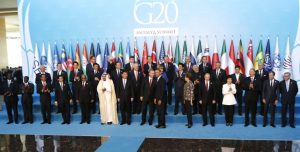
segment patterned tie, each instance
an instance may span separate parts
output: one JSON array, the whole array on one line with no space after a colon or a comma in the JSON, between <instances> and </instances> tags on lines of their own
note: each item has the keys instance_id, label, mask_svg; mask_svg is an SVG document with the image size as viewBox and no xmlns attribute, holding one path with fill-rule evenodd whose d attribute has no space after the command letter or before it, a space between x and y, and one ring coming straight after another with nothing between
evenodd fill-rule
<instances>
[{"instance_id":1,"label":"patterned tie","mask_svg":"<svg viewBox=\"0 0 300 152\"><path fill-rule=\"evenodd\" d=\"M209 90L208 86L208 82L206 80L205 84L206 90L207 92Z\"/></svg>"}]
</instances>

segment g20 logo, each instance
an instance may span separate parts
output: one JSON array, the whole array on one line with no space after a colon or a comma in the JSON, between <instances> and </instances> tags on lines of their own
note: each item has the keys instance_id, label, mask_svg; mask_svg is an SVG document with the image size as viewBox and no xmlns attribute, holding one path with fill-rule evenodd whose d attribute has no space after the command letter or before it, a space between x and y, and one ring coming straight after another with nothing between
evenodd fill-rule
<instances>
[{"instance_id":1,"label":"g20 logo","mask_svg":"<svg viewBox=\"0 0 300 152\"><path fill-rule=\"evenodd\" d=\"M173 0L167 1L163 0L163 2L155 1L149 2L141 0L137 0L135 3L134 10L134 19L140 24L146 25L151 24L163 24L167 23L168 24L175 24L178 18L178 7L177 3Z\"/></svg>"}]
</instances>

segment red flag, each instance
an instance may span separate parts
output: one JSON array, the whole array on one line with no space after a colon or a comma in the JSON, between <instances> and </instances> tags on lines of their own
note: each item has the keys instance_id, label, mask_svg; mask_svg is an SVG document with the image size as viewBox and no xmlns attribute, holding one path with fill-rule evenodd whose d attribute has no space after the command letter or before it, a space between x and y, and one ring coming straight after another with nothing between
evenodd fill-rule
<instances>
[{"instance_id":1,"label":"red flag","mask_svg":"<svg viewBox=\"0 0 300 152\"><path fill-rule=\"evenodd\" d=\"M144 71L144 66L142 65L147 64L147 60L148 54L147 44L145 40L144 42L143 55L142 60L142 64L141 68L142 66L142 71Z\"/></svg>"},{"instance_id":2,"label":"red flag","mask_svg":"<svg viewBox=\"0 0 300 152\"><path fill-rule=\"evenodd\" d=\"M69 53L67 61L68 70L71 71L74 69L73 64L72 58L71 57Z\"/></svg>"},{"instance_id":3,"label":"red flag","mask_svg":"<svg viewBox=\"0 0 300 152\"><path fill-rule=\"evenodd\" d=\"M153 63L156 63L157 62L156 51L156 42L154 39L152 49L152 59Z\"/></svg>"},{"instance_id":4,"label":"red flag","mask_svg":"<svg viewBox=\"0 0 300 152\"><path fill-rule=\"evenodd\" d=\"M115 49L115 45L114 41L112 41L111 54L113 62L116 63L116 58Z\"/></svg>"},{"instance_id":5,"label":"red flag","mask_svg":"<svg viewBox=\"0 0 300 152\"><path fill-rule=\"evenodd\" d=\"M246 75L249 76L249 72L252 67L253 69L253 62L254 64L253 59L253 50L252 39L250 39L249 45L247 53L246 63L245 72Z\"/></svg>"},{"instance_id":6,"label":"red flag","mask_svg":"<svg viewBox=\"0 0 300 152\"><path fill-rule=\"evenodd\" d=\"M85 42L83 46L82 59L82 67L85 74L86 71L86 67L88 63L88 58L86 45Z\"/></svg>"},{"instance_id":7,"label":"red flag","mask_svg":"<svg viewBox=\"0 0 300 152\"><path fill-rule=\"evenodd\" d=\"M244 62L243 55L243 48L241 39L240 38L239 47L239 51L237 53L236 65L239 65L240 67L241 72L244 74L245 74Z\"/></svg>"},{"instance_id":8,"label":"red flag","mask_svg":"<svg viewBox=\"0 0 300 152\"><path fill-rule=\"evenodd\" d=\"M230 48L229 57L229 61L228 65L229 69L229 74L233 74L235 71L235 63L236 59L235 61L234 45L233 40L231 40Z\"/></svg>"},{"instance_id":9,"label":"red flag","mask_svg":"<svg viewBox=\"0 0 300 152\"><path fill-rule=\"evenodd\" d=\"M212 60L212 67L213 69L217 68L215 67L215 63L219 61L219 57L217 47L217 43L215 39L215 41L214 48Z\"/></svg>"}]
</instances>

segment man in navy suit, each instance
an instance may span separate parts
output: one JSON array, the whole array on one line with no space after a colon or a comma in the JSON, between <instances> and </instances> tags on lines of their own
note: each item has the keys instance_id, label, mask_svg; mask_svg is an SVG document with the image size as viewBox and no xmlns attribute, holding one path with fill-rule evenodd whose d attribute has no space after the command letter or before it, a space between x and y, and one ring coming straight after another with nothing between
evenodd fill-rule
<instances>
[{"instance_id":1,"label":"man in navy suit","mask_svg":"<svg viewBox=\"0 0 300 152\"><path fill-rule=\"evenodd\" d=\"M157 108L158 120L158 125L154 126L157 128L166 128L165 119L165 104L164 95L165 91L164 91L166 83L165 82L164 78L162 78L162 71L160 69L156 69L158 70L155 70L155 74L157 79L156 80L156 84L154 96L154 104L155 104Z\"/></svg>"},{"instance_id":2,"label":"man in navy suit","mask_svg":"<svg viewBox=\"0 0 300 152\"><path fill-rule=\"evenodd\" d=\"M264 118L263 127L266 127L267 123L268 115L269 108L271 112L271 120L270 122L271 126L275 128L275 116L276 106L278 102L279 94L279 81L278 81L274 79L275 73L276 72L271 71L268 73L268 77L269 79L264 81L262 92L262 97L264 105Z\"/></svg>"},{"instance_id":3,"label":"man in navy suit","mask_svg":"<svg viewBox=\"0 0 300 152\"><path fill-rule=\"evenodd\" d=\"M76 100L77 93L76 91L78 88L77 89L78 85L76 84L80 83L80 77L83 73L82 70L79 69L79 65L78 62L75 61L73 64L74 66L74 71L73 69L70 73L70 75L69 79L72 84L72 98L74 102L73 103L73 111L72 115L73 114L77 113L77 102L75 102Z\"/></svg>"},{"instance_id":4,"label":"man in navy suit","mask_svg":"<svg viewBox=\"0 0 300 152\"><path fill-rule=\"evenodd\" d=\"M149 56L147 58L147 63L143 65L144 67L144 75L147 76L148 76L149 70L152 70L150 69L155 70L156 70L156 65L157 67L156 63L153 63L152 58L153 57Z\"/></svg>"},{"instance_id":5,"label":"man in navy suit","mask_svg":"<svg viewBox=\"0 0 300 152\"><path fill-rule=\"evenodd\" d=\"M34 92L34 86L33 84L29 82L29 77L27 76L24 77L24 81L21 85L22 99L22 104L24 116L24 122L21 124L31 123L32 125L33 121L33 115L32 110L33 98L32 96Z\"/></svg>"},{"instance_id":6,"label":"man in navy suit","mask_svg":"<svg viewBox=\"0 0 300 152\"><path fill-rule=\"evenodd\" d=\"M285 127L287 122L287 116L286 118L287 110L288 108L289 110L289 123L292 128L295 128L294 121L295 102L295 98L298 92L298 86L296 81L291 79L290 76L292 75L288 72L287 72L285 73L284 74L284 80L280 82L280 90L282 106L282 127Z\"/></svg>"},{"instance_id":7,"label":"man in navy suit","mask_svg":"<svg viewBox=\"0 0 300 152\"><path fill-rule=\"evenodd\" d=\"M101 76L103 72L104 71L100 70L99 64L95 63L94 63L93 67L93 71L89 73L88 78L89 78L89 82L91 83L93 91L94 95L93 93L94 102L91 103L91 110L92 114L95 114L96 112L96 102L97 104L99 97L98 99L97 87L99 82L101 78ZM99 111L98 113L100 113Z\"/></svg>"},{"instance_id":8,"label":"man in navy suit","mask_svg":"<svg viewBox=\"0 0 300 152\"><path fill-rule=\"evenodd\" d=\"M222 115L222 102L223 98L222 89L224 83L225 85L226 81L226 71L220 68L221 67L221 63L222 62L218 61L214 64L216 65L216 69L212 71L211 75L212 77L212 81L214 82L215 86L215 90L216 98L215 98L217 105L217 107L214 107L214 110L220 115Z\"/></svg>"},{"instance_id":9,"label":"man in navy suit","mask_svg":"<svg viewBox=\"0 0 300 152\"><path fill-rule=\"evenodd\" d=\"M45 75L46 76L46 80L47 84L51 84L52 83L51 76L50 74L46 72L46 69L44 65L41 65L40 68L40 72L36 74L35 84L36 83L37 84L41 82L41 75Z\"/></svg>"},{"instance_id":10,"label":"man in navy suit","mask_svg":"<svg viewBox=\"0 0 300 152\"><path fill-rule=\"evenodd\" d=\"M40 99L41 111L43 118L43 122L40 124L47 124L45 123L51 124L51 98L50 94L52 91L52 85L46 81L47 79L45 74L41 74L41 81L37 83L37 93L41 94L40 95Z\"/></svg>"},{"instance_id":11,"label":"man in navy suit","mask_svg":"<svg viewBox=\"0 0 300 152\"><path fill-rule=\"evenodd\" d=\"M132 82L129 78L128 80L128 72L126 71L125 70L122 74L122 78L120 84L122 85L117 86L116 94L117 98L117 100L120 104L121 118L122 116L121 124L119 125L122 125L126 123L129 125L131 124L131 109L132 103L134 99L134 87Z\"/></svg>"},{"instance_id":12,"label":"man in navy suit","mask_svg":"<svg viewBox=\"0 0 300 152\"><path fill-rule=\"evenodd\" d=\"M235 68L235 73L231 75L232 79L232 83L234 83L236 87L237 93L236 91L235 97L237 101L238 105L238 115L242 116L242 109L243 99L243 95L242 82L244 81L245 77L245 75L240 72L240 66L237 65Z\"/></svg>"},{"instance_id":13,"label":"man in navy suit","mask_svg":"<svg viewBox=\"0 0 300 152\"><path fill-rule=\"evenodd\" d=\"M63 64L59 63L57 65L57 70L53 72L53 80L52 89L53 87L55 91L57 85L59 76L63 76L63 78L66 84L68 81L67 76L67 72L62 69L62 65ZM59 104L57 107L57 113L61 113L61 108Z\"/></svg>"},{"instance_id":14,"label":"man in navy suit","mask_svg":"<svg viewBox=\"0 0 300 152\"><path fill-rule=\"evenodd\" d=\"M175 104L174 115L177 115L179 110L178 111L179 107L179 102L181 105L181 110L182 114L185 114L186 110L185 110L183 94L184 94L184 86L185 80L184 80L186 73L184 71L184 65L181 63L179 63L178 66L178 71L176 73L174 81L175 87Z\"/></svg>"},{"instance_id":15,"label":"man in navy suit","mask_svg":"<svg viewBox=\"0 0 300 152\"><path fill-rule=\"evenodd\" d=\"M255 75L257 79L258 78L261 82L260 81L261 85L261 91L259 92L260 106L261 104L260 109L260 113L263 117L264 114L264 111L265 107L264 109L265 104L263 103L262 94L262 89L264 81L268 79L268 73L264 68L264 64L262 63L261 62L258 66L258 70L255 71Z\"/></svg>"},{"instance_id":16,"label":"man in navy suit","mask_svg":"<svg viewBox=\"0 0 300 152\"><path fill-rule=\"evenodd\" d=\"M96 57L94 56L90 56L90 64L89 62L86 66L86 75L89 77L89 75L92 73L93 73L94 69L93 66L96 62ZM89 79L91 78L89 78L87 78Z\"/></svg>"},{"instance_id":17,"label":"man in navy suit","mask_svg":"<svg viewBox=\"0 0 300 152\"><path fill-rule=\"evenodd\" d=\"M184 68L184 72L187 73L191 73L193 69L193 64L191 63L190 56L186 56L185 61Z\"/></svg>"},{"instance_id":18,"label":"man in navy suit","mask_svg":"<svg viewBox=\"0 0 300 152\"><path fill-rule=\"evenodd\" d=\"M207 73L211 73L212 69L212 65L208 62L207 56L202 56L202 62L199 66L199 69L201 73L201 77L203 81L204 79L204 75Z\"/></svg>"},{"instance_id":19,"label":"man in navy suit","mask_svg":"<svg viewBox=\"0 0 300 152\"><path fill-rule=\"evenodd\" d=\"M169 58L170 57L166 56L164 58L164 63L161 64L161 67L162 65L164 71L162 72L165 72L167 76L168 80L167 85L166 83L167 87L167 101L166 101L170 106L172 103L172 90L174 77L175 69L174 65L170 62L169 63Z\"/></svg>"},{"instance_id":20,"label":"man in navy suit","mask_svg":"<svg viewBox=\"0 0 300 152\"><path fill-rule=\"evenodd\" d=\"M134 56L130 56L129 61L130 62L126 64L124 70L125 68L125 71L129 72L133 70L133 66L135 62L134 60Z\"/></svg>"},{"instance_id":21,"label":"man in navy suit","mask_svg":"<svg viewBox=\"0 0 300 152\"><path fill-rule=\"evenodd\" d=\"M18 91L16 82L12 79L12 74L9 72L6 74L7 80L4 81L3 85L4 99L6 107L7 114L8 116L8 120L7 124L9 124L13 123L13 117L16 124L18 124L18 97L17 95ZM11 113L13 112L14 114Z\"/></svg>"},{"instance_id":22,"label":"man in navy suit","mask_svg":"<svg viewBox=\"0 0 300 152\"><path fill-rule=\"evenodd\" d=\"M132 66L134 67L132 71L129 72L129 78L133 85L135 94L134 95L134 100L132 106L133 106L132 109L132 113L135 114L140 114L141 112L141 108L140 93L140 89L142 89L144 88L141 88L141 84L143 79L143 75L141 71L139 71L139 67L137 63L136 63Z\"/></svg>"}]
</instances>

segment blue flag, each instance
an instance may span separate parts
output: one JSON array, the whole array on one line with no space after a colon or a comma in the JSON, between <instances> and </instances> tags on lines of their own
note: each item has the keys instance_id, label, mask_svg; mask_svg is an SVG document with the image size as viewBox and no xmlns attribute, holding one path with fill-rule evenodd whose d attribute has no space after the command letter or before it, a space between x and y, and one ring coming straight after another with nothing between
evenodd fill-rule
<instances>
[{"instance_id":1,"label":"blue flag","mask_svg":"<svg viewBox=\"0 0 300 152\"><path fill-rule=\"evenodd\" d=\"M96 55L96 63L98 63L100 67L101 69L102 67L102 62L101 55L102 57L101 53L102 55L101 50L101 48L99 43L97 43L97 48L96 53L95 57Z\"/></svg>"},{"instance_id":2,"label":"blue flag","mask_svg":"<svg viewBox=\"0 0 300 152\"><path fill-rule=\"evenodd\" d=\"M126 46L125 57L125 64L129 63L129 59L131 55L131 53L130 42L128 41Z\"/></svg>"},{"instance_id":3,"label":"blue flag","mask_svg":"<svg viewBox=\"0 0 300 152\"><path fill-rule=\"evenodd\" d=\"M159 62L160 64L164 62L165 52L164 41L162 41L161 46L159 57Z\"/></svg>"},{"instance_id":4,"label":"blue flag","mask_svg":"<svg viewBox=\"0 0 300 152\"><path fill-rule=\"evenodd\" d=\"M264 65L264 69L268 72L272 70L272 65L270 53L270 42L268 38L265 54Z\"/></svg>"},{"instance_id":5,"label":"blue flag","mask_svg":"<svg viewBox=\"0 0 300 152\"><path fill-rule=\"evenodd\" d=\"M55 72L57 69L57 65L60 61L59 57L57 44L55 42L54 49L53 64L53 68Z\"/></svg>"},{"instance_id":6,"label":"blue flag","mask_svg":"<svg viewBox=\"0 0 300 152\"><path fill-rule=\"evenodd\" d=\"M62 45L61 60L62 68L65 72L67 69L67 58L66 51L64 43Z\"/></svg>"},{"instance_id":7,"label":"blue flag","mask_svg":"<svg viewBox=\"0 0 300 152\"><path fill-rule=\"evenodd\" d=\"M105 45L105 49L104 52L105 50L104 55L103 64L103 68L104 72L107 72L108 65L109 55L109 50L107 41Z\"/></svg>"}]
</instances>

